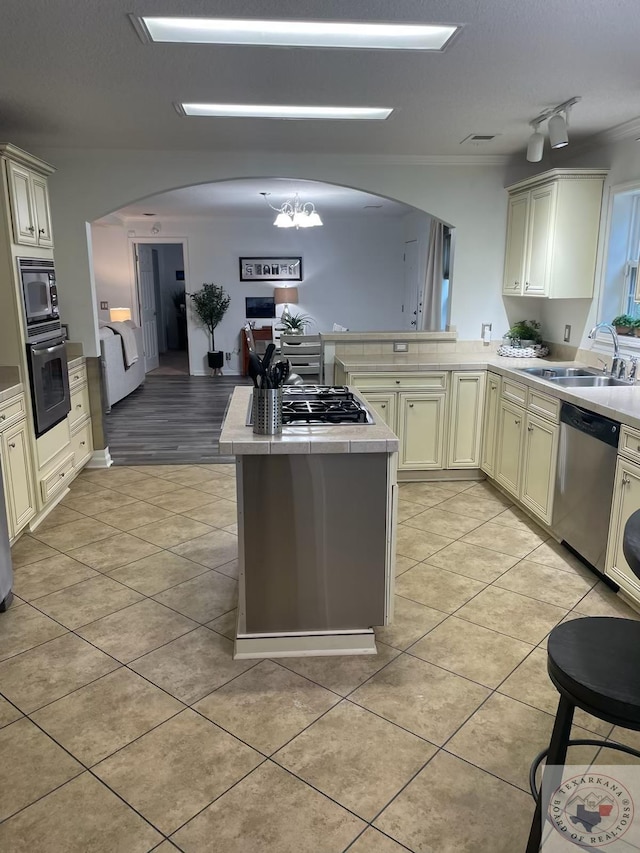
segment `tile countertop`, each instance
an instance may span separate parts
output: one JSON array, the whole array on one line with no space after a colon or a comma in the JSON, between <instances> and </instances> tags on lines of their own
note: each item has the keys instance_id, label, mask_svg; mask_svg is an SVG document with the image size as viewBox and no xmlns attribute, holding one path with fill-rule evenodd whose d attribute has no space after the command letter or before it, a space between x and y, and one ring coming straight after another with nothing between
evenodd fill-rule
<instances>
[{"instance_id":1,"label":"tile countertop","mask_svg":"<svg viewBox=\"0 0 640 853\"><path fill-rule=\"evenodd\" d=\"M385 453L398 452L399 440L385 424L376 420L374 424L360 425L296 426L284 426L282 434L275 436L256 435L246 422L252 391L252 387L242 386L234 390L223 424L219 443L221 455L284 454L372 453Z\"/></svg>"},{"instance_id":2,"label":"tile countertop","mask_svg":"<svg viewBox=\"0 0 640 853\"><path fill-rule=\"evenodd\" d=\"M367 372L394 372L439 370L472 370L487 369L553 397L563 400L618 421L625 425L640 429L640 385L585 388L564 388L528 374L519 372L518 368L537 366L566 366L589 367L581 362L555 361L548 359L519 359L479 353L433 353L435 354L352 356L336 358L336 362L348 373Z\"/></svg>"},{"instance_id":3,"label":"tile countertop","mask_svg":"<svg viewBox=\"0 0 640 853\"><path fill-rule=\"evenodd\" d=\"M24 392L24 387L20 378L20 371L18 367L8 366L0 366L0 404Z\"/></svg>"}]
</instances>

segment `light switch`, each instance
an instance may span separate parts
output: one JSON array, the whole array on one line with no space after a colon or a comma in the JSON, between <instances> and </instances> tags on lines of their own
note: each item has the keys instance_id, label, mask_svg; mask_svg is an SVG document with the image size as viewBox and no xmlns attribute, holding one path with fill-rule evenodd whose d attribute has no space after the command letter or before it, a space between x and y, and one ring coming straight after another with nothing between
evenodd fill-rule
<instances>
[{"instance_id":1,"label":"light switch","mask_svg":"<svg viewBox=\"0 0 640 853\"><path fill-rule=\"evenodd\" d=\"M566 324L564 328L564 339L563 337L564 342L570 342L571 334L571 326L570 324Z\"/></svg>"},{"instance_id":2,"label":"light switch","mask_svg":"<svg viewBox=\"0 0 640 853\"><path fill-rule=\"evenodd\" d=\"M108 310L108 302L106 301L101 301L100 304L100 310Z\"/></svg>"}]
</instances>

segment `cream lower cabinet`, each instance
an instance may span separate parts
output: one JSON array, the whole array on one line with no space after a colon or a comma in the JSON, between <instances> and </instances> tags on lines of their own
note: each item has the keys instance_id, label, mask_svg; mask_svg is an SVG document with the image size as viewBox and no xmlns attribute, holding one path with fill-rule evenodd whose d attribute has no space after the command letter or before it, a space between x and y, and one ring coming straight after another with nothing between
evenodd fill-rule
<instances>
[{"instance_id":1,"label":"cream lower cabinet","mask_svg":"<svg viewBox=\"0 0 640 853\"><path fill-rule=\"evenodd\" d=\"M450 398L450 409L448 454L446 468L451 469L478 468L480 464L482 441L484 396L486 380L486 371L476 372L453 371L451 375Z\"/></svg>"},{"instance_id":2,"label":"cream lower cabinet","mask_svg":"<svg viewBox=\"0 0 640 853\"><path fill-rule=\"evenodd\" d=\"M400 441L399 468L419 470L440 469L444 466L446 399L446 393L422 393L400 392L398 396L398 432Z\"/></svg>"},{"instance_id":3,"label":"cream lower cabinet","mask_svg":"<svg viewBox=\"0 0 640 853\"><path fill-rule=\"evenodd\" d=\"M504 488L515 496L519 498L521 475L521 456L524 428L525 410L501 398L498 410L498 429L495 468L495 478Z\"/></svg>"},{"instance_id":4,"label":"cream lower cabinet","mask_svg":"<svg viewBox=\"0 0 640 853\"><path fill-rule=\"evenodd\" d=\"M631 570L624 556L623 549L623 538L625 526L630 516L640 508L640 466L618 456L615 481L605 569L605 573L629 595L640 603L640 581Z\"/></svg>"},{"instance_id":5,"label":"cream lower cabinet","mask_svg":"<svg viewBox=\"0 0 640 853\"><path fill-rule=\"evenodd\" d=\"M10 540L14 538L26 525L35 514L35 500L32 467L26 421L23 420L2 432L0 441L5 497Z\"/></svg>"},{"instance_id":6,"label":"cream lower cabinet","mask_svg":"<svg viewBox=\"0 0 640 853\"><path fill-rule=\"evenodd\" d=\"M527 411L526 418L526 428L523 435L521 486L520 498L523 504L548 524L551 524L552 506L557 462L559 429L558 425L547 421Z\"/></svg>"},{"instance_id":7,"label":"cream lower cabinet","mask_svg":"<svg viewBox=\"0 0 640 853\"><path fill-rule=\"evenodd\" d=\"M500 399L501 379L499 375L489 372L487 376L483 421L481 461L480 466L485 473L493 478L495 474L495 466L497 439L497 428Z\"/></svg>"},{"instance_id":8,"label":"cream lower cabinet","mask_svg":"<svg viewBox=\"0 0 640 853\"><path fill-rule=\"evenodd\" d=\"M391 429L396 432L396 393L391 393L367 393L366 398L371 407L381 420Z\"/></svg>"}]
</instances>

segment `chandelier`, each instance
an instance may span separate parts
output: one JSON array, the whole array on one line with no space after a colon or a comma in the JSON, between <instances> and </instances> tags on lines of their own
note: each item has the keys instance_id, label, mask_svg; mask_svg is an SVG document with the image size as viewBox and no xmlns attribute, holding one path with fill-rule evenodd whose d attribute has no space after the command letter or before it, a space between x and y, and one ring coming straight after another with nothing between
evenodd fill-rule
<instances>
[{"instance_id":1,"label":"chandelier","mask_svg":"<svg viewBox=\"0 0 640 853\"><path fill-rule=\"evenodd\" d=\"M302 203L297 193L292 197L283 202L280 207L275 207L268 201L267 197L271 194L265 192L261 193L270 208L278 213L273 223L276 227L283 228L306 228L318 226L322 226L323 223L312 202L306 202Z\"/></svg>"}]
</instances>

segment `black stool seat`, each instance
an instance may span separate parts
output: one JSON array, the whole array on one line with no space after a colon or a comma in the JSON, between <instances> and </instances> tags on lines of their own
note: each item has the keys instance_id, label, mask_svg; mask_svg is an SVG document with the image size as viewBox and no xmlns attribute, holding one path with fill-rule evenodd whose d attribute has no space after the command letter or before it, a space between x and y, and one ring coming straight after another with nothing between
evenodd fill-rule
<instances>
[{"instance_id":1,"label":"black stool seat","mask_svg":"<svg viewBox=\"0 0 640 853\"><path fill-rule=\"evenodd\" d=\"M591 617L571 621L553 628L548 643L548 670L551 680L559 691L574 704L601 719L630 729L640 729L640 621L607 617Z\"/></svg>"}]
</instances>

